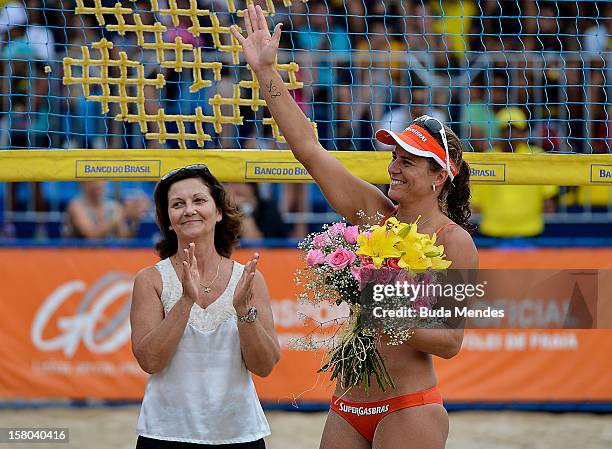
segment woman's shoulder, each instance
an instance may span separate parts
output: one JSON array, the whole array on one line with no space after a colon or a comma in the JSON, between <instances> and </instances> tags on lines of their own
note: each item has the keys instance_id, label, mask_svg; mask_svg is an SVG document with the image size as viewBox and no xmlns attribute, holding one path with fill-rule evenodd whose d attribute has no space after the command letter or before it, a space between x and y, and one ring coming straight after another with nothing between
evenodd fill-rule
<instances>
[{"instance_id":1,"label":"woman's shoulder","mask_svg":"<svg viewBox=\"0 0 612 449\"><path fill-rule=\"evenodd\" d=\"M168 261L170 259L163 259L163 260L153 265L148 266L143 268L136 274L135 279L135 283L144 284L148 284L154 287L161 287L162 281L160 270L160 265Z\"/></svg>"},{"instance_id":2,"label":"woman's shoulder","mask_svg":"<svg viewBox=\"0 0 612 449\"><path fill-rule=\"evenodd\" d=\"M443 244L444 250L447 259L453 262L452 268L473 269L477 269L479 265L479 261L478 252L472 237L469 232L455 222L450 222L445 224L438 235L437 244Z\"/></svg>"}]
</instances>

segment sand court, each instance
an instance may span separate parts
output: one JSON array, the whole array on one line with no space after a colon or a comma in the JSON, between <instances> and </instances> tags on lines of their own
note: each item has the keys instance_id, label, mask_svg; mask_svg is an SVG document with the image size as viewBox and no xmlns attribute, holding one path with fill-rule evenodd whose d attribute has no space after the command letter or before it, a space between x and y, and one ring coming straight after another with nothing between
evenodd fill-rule
<instances>
[{"instance_id":1,"label":"sand court","mask_svg":"<svg viewBox=\"0 0 612 449\"><path fill-rule=\"evenodd\" d=\"M446 449L549 449L609 449L612 445L612 414L601 415L582 413L559 413L502 411L467 411L450 413L450 434ZM12 410L0 410L0 427L68 427L70 431L70 444L1 444L2 448L22 449L26 447L57 449L65 448L84 449L134 449L136 439L135 428L138 412L138 406L99 408L51 408ZM305 413L295 412L273 411L266 413L273 435L267 439L267 449L317 449L327 413L321 412Z\"/></svg>"}]
</instances>

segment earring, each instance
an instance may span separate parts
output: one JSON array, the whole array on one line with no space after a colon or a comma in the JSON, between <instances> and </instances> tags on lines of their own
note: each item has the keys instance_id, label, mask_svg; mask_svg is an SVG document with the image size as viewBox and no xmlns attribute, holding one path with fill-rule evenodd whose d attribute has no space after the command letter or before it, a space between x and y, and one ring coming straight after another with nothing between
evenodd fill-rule
<instances>
[{"instance_id":1,"label":"earring","mask_svg":"<svg viewBox=\"0 0 612 449\"><path fill-rule=\"evenodd\" d=\"M173 230L172 226L168 226L170 227L168 228L169 230Z\"/></svg>"},{"instance_id":2,"label":"earring","mask_svg":"<svg viewBox=\"0 0 612 449\"><path fill-rule=\"evenodd\" d=\"M435 193L436 189L436 185L434 184L432 184L432 189Z\"/></svg>"}]
</instances>

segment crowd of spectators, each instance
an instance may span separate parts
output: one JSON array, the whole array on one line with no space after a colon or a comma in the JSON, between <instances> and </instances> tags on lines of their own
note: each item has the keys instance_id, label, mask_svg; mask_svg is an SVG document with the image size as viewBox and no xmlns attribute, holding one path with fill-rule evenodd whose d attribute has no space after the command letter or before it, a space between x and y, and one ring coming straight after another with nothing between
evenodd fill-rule
<instances>
[{"instance_id":1,"label":"crowd of spectators","mask_svg":"<svg viewBox=\"0 0 612 449\"><path fill-rule=\"evenodd\" d=\"M321 143L330 150L385 150L372 139L375 130L382 127L400 130L414 118L427 113L451 124L469 151L611 153L612 131L610 127L610 32L611 2L565 1L422 0L330 0L305 2L295 0L289 8L276 1L276 20L284 23L279 63L294 60L301 66L297 76L305 86L293 93L306 114L317 123ZM168 114L191 114L198 105L209 115L212 111L208 101L215 93L231 97L234 83L251 78L246 68L232 65L230 54L216 51L209 33L194 37L188 30L191 21L183 17L175 27L168 17L150 12L150 1L123 2L139 14L144 25L160 20L168 27L163 40L172 43L177 35L186 43L201 47L206 60L223 61L222 79L211 86L191 93L191 71L160 68L154 52L138 48L134 33L122 35L99 26L93 14L74 14L74 0L0 0L0 149L55 148L177 148L179 143L169 140L164 144L144 138L137 124L116 121L117 105L104 115L99 103L86 100L81 86L62 84L62 57L81 58L81 48L104 37L114 43L113 58L121 51L144 65L147 78L163 73L167 84L161 89L147 86L145 108L152 115L162 106ZM257 186L232 186L250 216L245 232L253 236L302 236L309 228L303 224L266 230L272 221L265 201L279 202L280 213L313 211L312 198L319 201L320 195L301 185L285 186L262 202ZM273 140L270 128L261 124L265 111L242 107L243 126L227 125L218 136L210 126L205 130L214 137L204 148L284 148ZM29 209L41 212L56 206L65 212L72 197L48 198L47 193L63 190L43 184L2 186L2 210ZM595 189L564 189L543 195L542 211L585 203L606 208L610 199L609 188ZM199 7L216 12L223 25L239 22L235 14L228 14L226 0L198 0ZM524 126L508 138L508 126L498 118L509 110L525 115ZM487 194L477 195L478 208L485 214ZM189 0L176 0L178 7L189 8ZM113 7L117 0L100 0L103 5ZM115 24L113 15L105 15L106 24ZM231 115L230 106L223 106L223 115ZM68 191L77 196L79 189L73 185ZM202 26L210 26L210 20L202 16ZM88 76L100 75L93 67ZM264 208L247 206L252 201ZM91 96L100 93L92 86ZM157 1L162 9L167 0ZM169 121L168 132L176 129ZM135 19L125 16L128 25Z\"/></svg>"}]
</instances>

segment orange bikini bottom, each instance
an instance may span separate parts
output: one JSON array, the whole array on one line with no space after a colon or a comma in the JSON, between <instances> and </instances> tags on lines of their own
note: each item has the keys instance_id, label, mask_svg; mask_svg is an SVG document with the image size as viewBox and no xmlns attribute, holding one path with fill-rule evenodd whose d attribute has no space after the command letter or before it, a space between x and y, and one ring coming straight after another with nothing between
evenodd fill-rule
<instances>
[{"instance_id":1,"label":"orange bikini bottom","mask_svg":"<svg viewBox=\"0 0 612 449\"><path fill-rule=\"evenodd\" d=\"M434 386L428 389L376 402L352 402L333 396L330 408L344 419L358 432L371 443L377 426L384 417L393 412L407 408L428 404L443 404L442 398L438 388Z\"/></svg>"}]
</instances>

